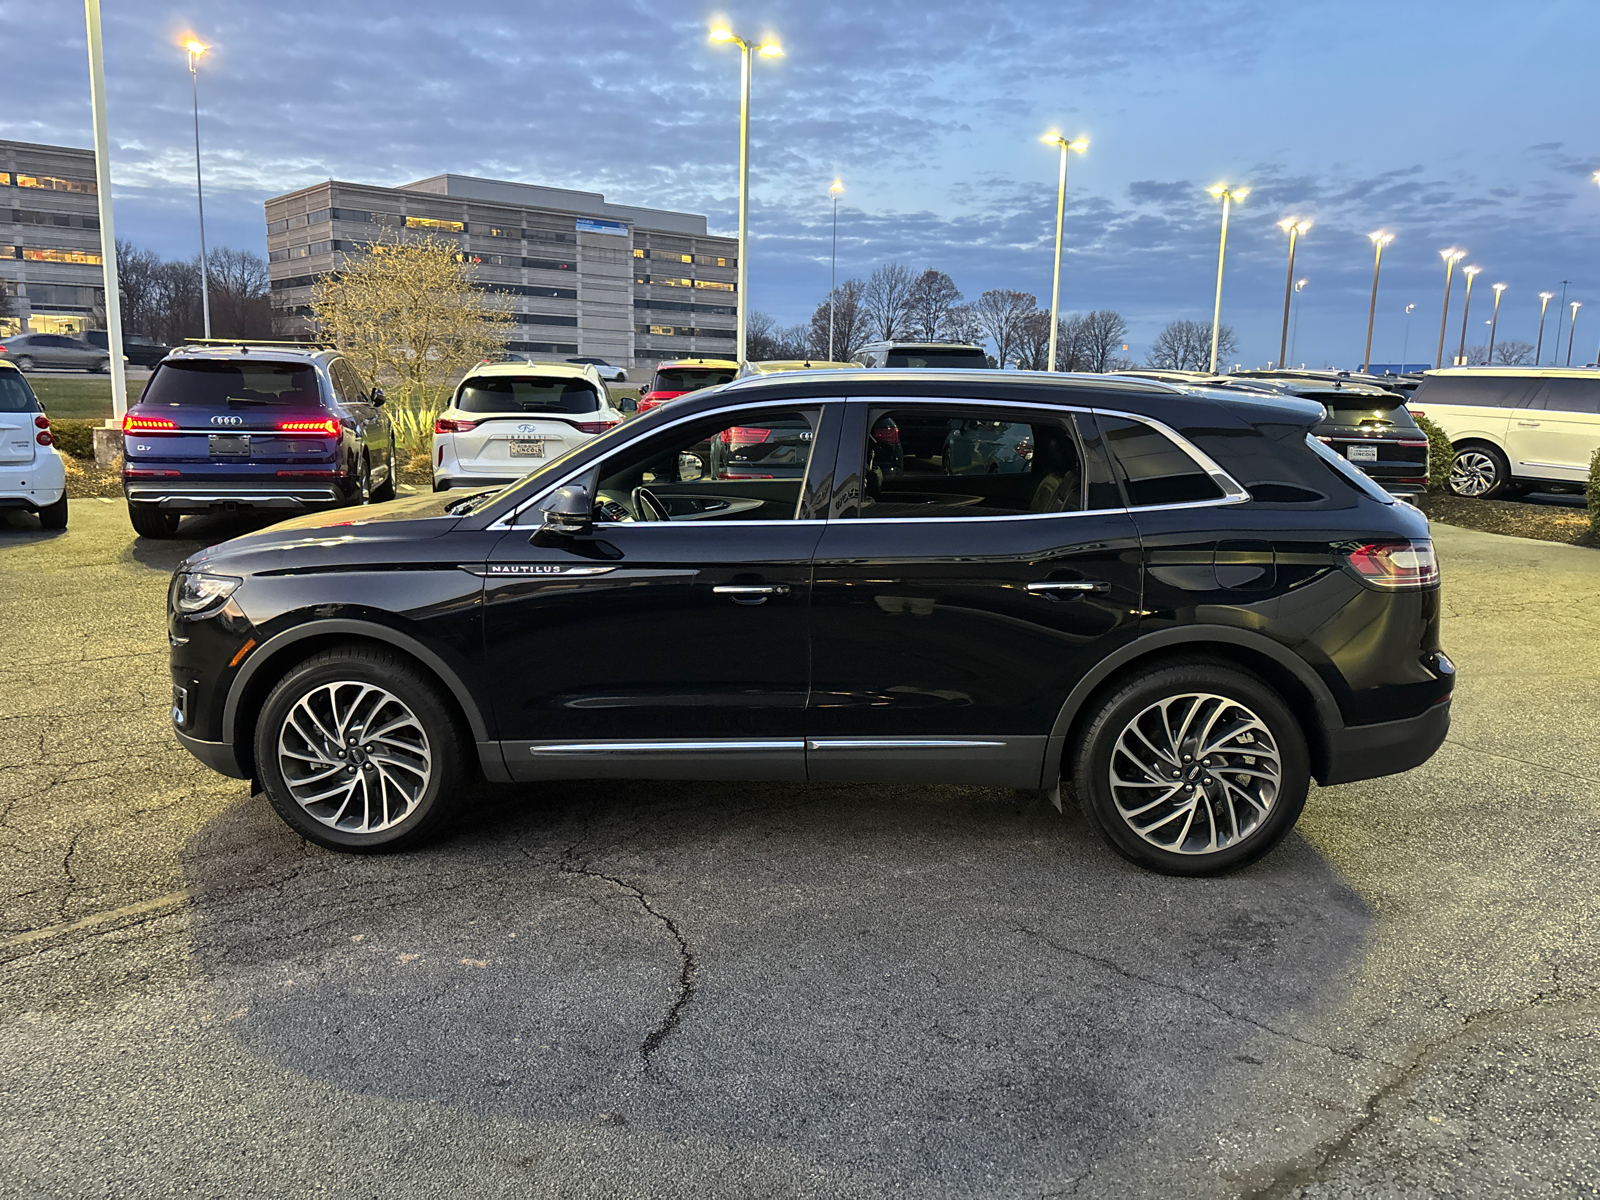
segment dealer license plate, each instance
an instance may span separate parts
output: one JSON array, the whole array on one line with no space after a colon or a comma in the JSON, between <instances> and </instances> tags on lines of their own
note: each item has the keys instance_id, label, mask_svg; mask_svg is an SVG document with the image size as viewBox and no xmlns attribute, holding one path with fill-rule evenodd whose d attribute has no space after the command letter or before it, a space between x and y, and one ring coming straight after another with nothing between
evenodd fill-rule
<instances>
[{"instance_id":1,"label":"dealer license plate","mask_svg":"<svg viewBox=\"0 0 1600 1200\"><path fill-rule=\"evenodd\" d=\"M208 439L208 448L210 456L223 457L246 457L251 455L250 438L249 434L209 434Z\"/></svg>"},{"instance_id":2,"label":"dealer license plate","mask_svg":"<svg viewBox=\"0 0 1600 1200\"><path fill-rule=\"evenodd\" d=\"M1350 445L1347 449L1347 459L1352 462L1378 462L1378 447L1374 445Z\"/></svg>"},{"instance_id":3,"label":"dealer license plate","mask_svg":"<svg viewBox=\"0 0 1600 1200\"><path fill-rule=\"evenodd\" d=\"M532 440L511 440L509 444L511 457L520 457L539 458L544 457L544 447L542 441Z\"/></svg>"}]
</instances>

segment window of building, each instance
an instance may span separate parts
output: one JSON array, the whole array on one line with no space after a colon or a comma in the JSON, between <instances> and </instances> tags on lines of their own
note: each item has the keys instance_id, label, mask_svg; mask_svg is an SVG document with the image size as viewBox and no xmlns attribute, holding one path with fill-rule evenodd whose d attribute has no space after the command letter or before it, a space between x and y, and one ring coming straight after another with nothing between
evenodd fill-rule
<instances>
[{"instance_id":1,"label":"window of building","mask_svg":"<svg viewBox=\"0 0 1600 1200\"><path fill-rule=\"evenodd\" d=\"M641 327L640 332L646 332L657 335L666 336L675 336L677 332L676 328L672 326L652 324L646 327Z\"/></svg>"},{"instance_id":2,"label":"window of building","mask_svg":"<svg viewBox=\"0 0 1600 1200\"><path fill-rule=\"evenodd\" d=\"M406 228L438 229L455 232L465 232L467 228L466 223L462 221L416 216L405 216L404 221Z\"/></svg>"},{"instance_id":3,"label":"window of building","mask_svg":"<svg viewBox=\"0 0 1600 1200\"><path fill-rule=\"evenodd\" d=\"M0 172L0 185L10 186L12 180L10 174L6 172Z\"/></svg>"},{"instance_id":4,"label":"window of building","mask_svg":"<svg viewBox=\"0 0 1600 1200\"><path fill-rule=\"evenodd\" d=\"M526 352L552 354L575 354L579 351L577 344L524 341L509 341L506 347L511 350Z\"/></svg>"},{"instance_id":5,"label":"window of building","mask_svg":"<svg viewBox=\"0 0 1600 1200\"><path fill-rule=\"evenodd\" d=\"M490 237L520 240L522 236L522 230L519 228L489 226L478 229L478 233L483 233Z\"/></svg>"},{"instance_id":6,"label":"window of building","mask_svg":"<svg viewBox=\"0 0 1600 1200\"><path fill-rule=\"evenodd\" d=\"M23 248L20 257L26 261L69 263L88 265L103 265L103 260L100 254L85 251Z\"/></svg>"},{"instance_id":7,"label":"window of building","mask_svg":"<svg viewBox=\"0 0 1600 1200\"><path fill-rule=\"evenodd\" d=\"M550 260L531 258L522 258L521 265L526 268L571 271L576 269L576 264L571 262L556 260Z\"/></svg>"},{"instance_id":8,"label":"window of building","mask_svg":"<svg viewBox=\"0 0 1600 1200\"><path fill-rule=\"evenodd\" d=\"M286 222L286 228L290 229L301 228L305 227L308 223L308 218L306 214L300 214L289 217Z\"/></svg>"},{"instance_id":9,"label":"window of building","mask_svg":"<svg viewBox=\"0 0 1600 1200\"><path fill-rule=\"evenodd\" d=\"M692 288L694 284L693 280L686 278L650 277L647 281L652 282L658 285L675 287Z\"/></svg>"},{"instance_id":10,"label":"window of building","mask_svg":"<svg viewBox=\"0 0 1600 1200\"><path fill-rule=\"evenodd\" d=\"M527 228L523 232L524 240L557 243L576 244L576 233Z\"/></svg>"},{"instance_id":11,"label":"window of building","mask_svg":"<svg viewBox=\"0 0 1600 1200\"><path fill-rule=\"evenodd\" d=\"M735 285L731 283L717 281L703 280L697 280L693 282L696 288L731 292L735 290Z\"/></svg>"},{"instance_id":12,"label":"window of building","mask_svg":"<svg viewBox=\"0 0 1600 1200\"><path fill-rule=\"evenodd\" d=\"M636 247L632 252L632 257L642 259L646 257L646 251Z\"/></svg>"},{"instance_id":13,"label":"window of building","mask_svg":"<svg viewBox=\"0 0 1600 1200\"><path fill-rule=\"evenodd\" d=\"M732 267L736 265L736 259L707 255L697 255L692 259L696 264L721 267Z\"/></svg>"},{"instance_id":14,"label":"window of building","mask_svg":"<svg viewBox=\"0 0 1600 1200\"><path fill-rule=\"evenodd\" d=\"M342 221L365 223L372 221L372 216L368 211L334 208L332 212L332 219Z\"/></svg>"},{"instance_id":15,"label":"window of building","mask_svg":"<svg viewBox=\"0 0 1600 1200\"><path fill-rule=\"evenodd\" d=\"M96 184L93 180L71 179L46 175L32 175L18 174L14 176L15 186L87 194L96 194Z\"/></svg>"},{"instance_id":16,"label":"window of building","mask_svg":"<svg viewBox=\"0 0 1600 1200\"><path fill-rule=\"evenodd\" d=\"M270 236L287 231L288 223L286 219L283 219L267 223L267 232Z\"/></svg>"},{"instance_id":17,"label":"window of building","mask_svg":"<svg viewBox=\"0 0 1600 1200\"><path fill-rule=\"evenodd\" d=\"M323 209L312 212L307 215L307 223L311 225L319 224L328 222L332 220L332 209Z\"/></svg>"},{"instance_id":18,"label":"window of building","mask_svg":"<svg viewBox=\"0 0 1600 1200\"><path fill-rule=\"evenodd\" d=\"M576 317L528 313L517 313L513 315L516 322L520 324L543 325L576 327L578 322Z\"/></svg>"},{"instance_id":19,"label":"window of building","mask_svg":"<svg viewBox=\"0 0 1600 1200\"><path fill-rule=\"evenodd\" d=\"M32 210L15 209L0 211L4 212L8 211L13 223L92 229L100 229L98 216L91 214L77 214L49 213Z\"/></svg>"}]
</instances>

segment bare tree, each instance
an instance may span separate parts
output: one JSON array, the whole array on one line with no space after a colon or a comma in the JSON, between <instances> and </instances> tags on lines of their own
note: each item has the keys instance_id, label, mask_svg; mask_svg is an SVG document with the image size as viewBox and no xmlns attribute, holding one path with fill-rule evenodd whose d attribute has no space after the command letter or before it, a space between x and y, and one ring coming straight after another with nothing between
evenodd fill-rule
<instances>
[{"instance_id":1,"label":"bare tree","mask_svg":"<svg viewBox=\"0 0 1600 1200\"><path fill-rule=\"evenodd\" d=\"M1170 323L1159 332L1151 347L1147 362L1148 366L1159 369L1203 371L1209 369L1211 353L1211 325L1202 322L1179 319ZM1224 325L1219 328L1217 350L1219 366L1236 351L1237 343L1231 327Z\"/></svg>"},{"instance_id":2,"label":"bare tree","mask_svg":"<svg viewBox=\"0 0 1600 1200\"><path fill-rule=\"evenodd\" d=\"M1082 366L1075 368L1099 374L1107 371L1111 360L1121 349L1129 329L1124 318L1114 310L1095 310L1083 315L1078 326L1078 337L1075 348ZM1209 362L1209 343L1206 356Z\"/></svg>"},{"instance_id":3,"label":"bare tree","mask_svg":"<svg viewBox=\"0 0 1600 1200\"><path fill-rule=\"evenodd\" d=\"M1535 345L1524 341L1508 339L1496 342L1494 355L1495 363L1503 365L1520 365L1531 364Z\"/></svg>"},{"instance_id":4,"label":"bare tree","mask_svg":"<svg viewBox=\"0 0 1600 1200\"><path fill-rule=\"evenodd\" d=\"M982 294L974 306L974 313L983 332L994 344L997 363L1003 368L1010 365L1021 346L1024 324L1029 315L1037 309L1037 299L1033 294L1006 289L992 289Z\"/></svg>"},{"instance_id":5,"label":"bare tree","mask_svg":"<svg viewBox=\"0 0 1600 1200\"><path fill-rule=\"evenodd\" d=\"M832 345L833 361L851 361L859 350L869 339L868 320L863 301L866 286L861 280L846 280L834 290L832 312L833 328ZM830 303L825 298L814 311L809 324L809 343L811 356L824 360L828 357L830 342Z\"/></svg>"},{"instance_id":6,"label":"bare tree","mask_svg":"<svg viewBox=\"0 0 1600 1200\"><path fill-rule=\"evenodd\" d=\"M220 337L270 337L272 333L272 316L270 304L270 282L267 264L258 254L223 247L209 252L208 265L213 334Z\"/></svg>"},{"instance_id":7,"label":"bare tree","mask_svg":"<svg viewBox=\"0 0 1600 1200\"><path fill-rule=\"evenodd\" d=\"M984 338L983 326L976 313L975 304L958 304L951 307L946 313L940 332L940 340L976 345L981 345Z\"/></svg>"},{"instance_id":8,"label":"bare tree","mask_svg":"<svg viewBox=\"0 0 1600 1200\"><path fill-rule=\"evenodd\" d=\"M914 279L907 302L907 332L913 337L926 341L937 341L945 336L949 311L963 298L949 274L929 267Z\"/></svg>"},{"instance_id":9,"label":"bare tree","mask_svg":"<svg viewBox=\"0 0 1600 1200\"><path fill-rule=\"evenodd\" d=\"M915 280L909 270L897 263L891 261L876 268L868 280L863 297L863 305L869 328L869 337L875 340L889 340L901 335L908 328L910 299Z\"/></svg>"},{"instance_id":10,"label":"bare tree","mask_svg":"<svg viewBox=\"0 0 1600 1200\"><path fill-rule=\"evenodd\" d=\"M120 308L124 331L132 333L152 334L160 323L159 311L163 301L162 259L153 251L137 248L130 242L118 238L116 245Z\"/></svg>"},{"instance_id":11,"label":"bare tree","mask_svg":"<svg viewBox=\"0 0 1600 1200\"><path fill-rule=\"evenodd\" d=\"M812 357L809 325L779 326L770 315L754 309L747 318L747 355L751 361L770 361L807 359Z\"/></svg>"}]
</instances>

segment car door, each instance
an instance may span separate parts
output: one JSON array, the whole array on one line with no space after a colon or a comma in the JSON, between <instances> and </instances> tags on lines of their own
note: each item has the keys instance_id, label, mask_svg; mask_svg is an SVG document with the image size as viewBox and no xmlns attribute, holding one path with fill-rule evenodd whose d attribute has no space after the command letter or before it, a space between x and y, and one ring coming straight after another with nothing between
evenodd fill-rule
<instances>
[{"instance_id":1,"label":"car door","mask_svg":"<svg viewBox=\"0 0 1600 1200\"><path fill-rule=\"evenodd\" d=\"M485 566L485 655L501 682L495 703L508 769L518 779L601 775L673 778L804 779L803 721L809 681L809 617L812 555L823 528L842 404L814 402L746 403L687 417L625 442L571 480L595 503L593 535L542 545L537 507L509 529ZM813 432L809 472L789 478L711 479L695 449L727 429L775 426L804 419Z\"/></svg>"},{"instance_id":2,"label":"car door","mask_svg":"<svg viewBox=\"0 0 1600 1200\"><path fill-rule=\"evenodd\" d=\"M1600 380L1572 377L1545 378L1524 407L1512 411L1507 438L1514 475L1581 483L1587 479L1590 461L1600 442Z\"/></svg>"},{"instance_id":3,"label":"car door","mask_svg":"<svg viewBox=\"0 0 1600 1200\"><path fill-rule=\"evenodd\" d=\"M386 479L388 452L387 439L383 432L380 410L369 401L367 392L359 375L347 360L339 359L330 365L330 376L339 405L356 426L371 468L371 479L375 487Z\"/></svg>"},{"instance_id":4,"label":"car door","mask_svg":"<svg viewBox=\"0 0 1600 1200\"><path fill-rule=\"evenodd\" d=\"M835 511L818 545L813 586L812 686L806 721L808 774L811 779L969 781L1039 788L1048 739L1067 695L1091 667L1137 633L1141 603L1140 547L1088 413L1000 401L852 401L841 438ZM1012 435L1006 455L1026 462L1026 470L971 472L971 455L946 464L941 429L958 439L973 429ZM920 431L909 445L902 444L902 430Z\"/></svg>"},{"instance_id":5,"label":"car door","mask_svg":"<svg viewBox=\"0 0 1600 1200\"><path fill-rule=\"evenodd\" d=\"M79 365L71 351L72 343L71 339L56 335L42 335L36 339L38 348L37 353L37 361L42 365L47 365L57 369Z\"/></svg>"}]
</instances>

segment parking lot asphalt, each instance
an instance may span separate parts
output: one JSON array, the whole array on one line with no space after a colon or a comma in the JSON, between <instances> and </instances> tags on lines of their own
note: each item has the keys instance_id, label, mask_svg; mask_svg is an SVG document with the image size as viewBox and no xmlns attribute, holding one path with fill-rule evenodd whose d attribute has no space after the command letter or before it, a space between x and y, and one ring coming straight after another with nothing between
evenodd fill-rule
<instances>
[{"instance_id":1,"label":"parking lot asphalt","mask_svg":"<svg viewBox=\"0 0 1600 1200\"><path fill-rule=\"evenodd\" d=\"M399 857L340 857L299 841L244 784L208 773L169 734L163 600L169 571L196 541L136 541L120 504L83 499L59 536L17 516L0 522L0 1196L1129 1196L1590 1196L1600 1178L1600 764L1600 552L1436 527L1445 576L1445 647L1461 669L1451 738L1429 764L1399 777L1313 791L1297 833L1262 863L1222 880L1163 879L1128 866L1036 794L977 788L607 782L484 790L464 826L443 844ZM186 521L184 534L215 541L246 526Z\"/></svg>"}]
</instances>

